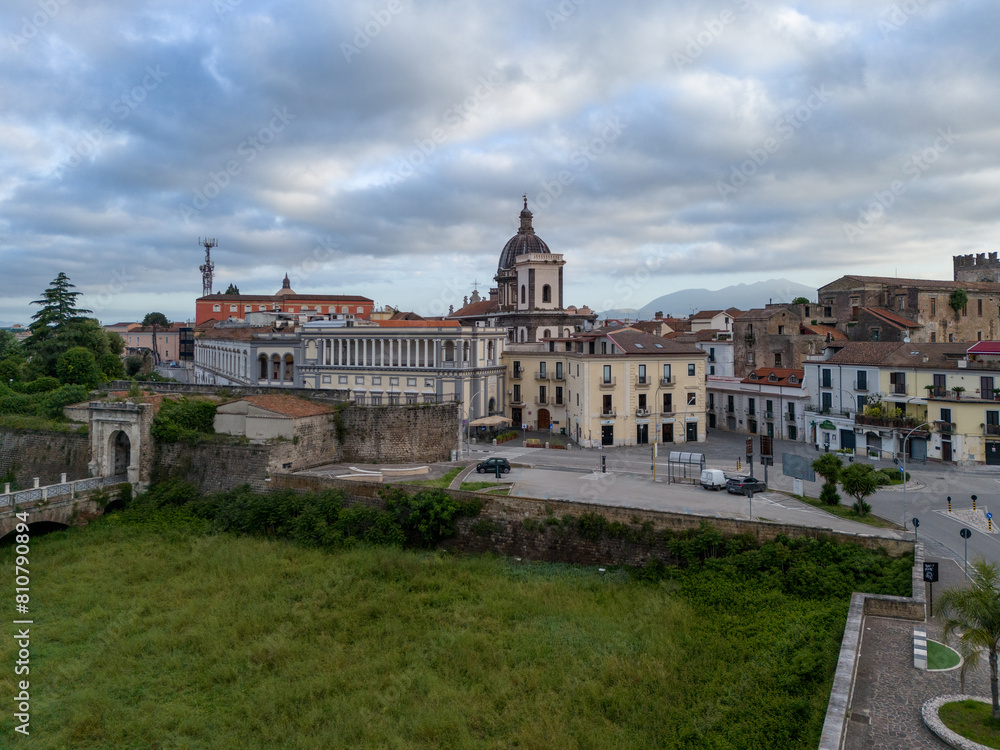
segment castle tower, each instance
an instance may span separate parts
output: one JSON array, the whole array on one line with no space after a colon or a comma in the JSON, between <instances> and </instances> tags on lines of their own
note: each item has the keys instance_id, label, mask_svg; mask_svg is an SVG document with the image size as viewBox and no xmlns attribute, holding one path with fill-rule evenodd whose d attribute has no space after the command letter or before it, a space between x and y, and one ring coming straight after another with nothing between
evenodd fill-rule
<instances>
[{"instance_id":1,"label":"castle tower","mask_svg":"<svg viewBox=\"0 0 1000 750\"><path fill-rule=\"evenodd\" d=\"M997 251L988 254L984 253L971 254L959 256L953 256L953 280L967 282L1000 282L1000 263Z\"/></svg>"}]
</instances>

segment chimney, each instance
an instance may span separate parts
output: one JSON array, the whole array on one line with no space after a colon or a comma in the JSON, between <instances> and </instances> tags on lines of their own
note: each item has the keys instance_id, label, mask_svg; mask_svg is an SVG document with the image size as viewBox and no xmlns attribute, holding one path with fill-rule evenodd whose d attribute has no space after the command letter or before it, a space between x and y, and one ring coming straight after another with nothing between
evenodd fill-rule
<instances>
[{"instance_id":1,"label":"chimney","mask_svg":"<svg viewBox=\"0 0 1000 750\"><path fill-rule=\"evenodd\" d=\"M657 320L662 320L663 316L663 312L661 311L656 311L654 315L654 319Z\"/></svg>"}]
</instances>

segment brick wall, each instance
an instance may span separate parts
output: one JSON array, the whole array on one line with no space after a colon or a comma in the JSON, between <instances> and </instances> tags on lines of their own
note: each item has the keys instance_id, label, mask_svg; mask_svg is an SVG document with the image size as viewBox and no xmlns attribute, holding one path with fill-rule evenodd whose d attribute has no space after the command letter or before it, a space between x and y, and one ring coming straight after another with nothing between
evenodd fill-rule
<instances>
[{"instance_id":1,"label":"brick wall","mask_svg":"<svg viewBox=\"0 0 1000 750\"><path fill-rule=\"evenodd\" d=\"M894 558L913 551L914 542L875 536L737 519L708 518L691 515L622 507L543 500L533 498L492 496L466 492L445 490L458 500L476 498L484 503L479 517L460 519L458 536L445 544L449 548L471 552L489 552L532 559L580 564L641 565L653 557L668 561L672 558L662 532L669 529L675 532L697 529L706 521L726 537L744 534L752 535L759 543L770 541L781 535L791 538L829 538L836 542L851 542L870 549L883 549ZM380 507L379 485L366 485L326 478L274 474L269 484L272 489L292 489L305 492L332 488L342 490L350 500ZM595 541L582 537L569 526L545 521L560 519L565 515L580 516L586 513L599 513L610 523L619 522L636 532L648 521L651 532L637 542L605 535Z\"/></svg>"},{"instance_id":2,"label":"brick wall","mask_svg":"<svg viewBox=\"0 0 1000 750\"><path fill-rule=\"evenodd\" d=\"M61 472L66 474L69 481L88 477L88 462L90 458L89 435L75 433L26 431L6 429L0 431L0 476L4 476L12 467L14 471L14 486L21 488L31 487L34 477L38 477L43 485L59 482Z\"/></svg>"}]
</instances>

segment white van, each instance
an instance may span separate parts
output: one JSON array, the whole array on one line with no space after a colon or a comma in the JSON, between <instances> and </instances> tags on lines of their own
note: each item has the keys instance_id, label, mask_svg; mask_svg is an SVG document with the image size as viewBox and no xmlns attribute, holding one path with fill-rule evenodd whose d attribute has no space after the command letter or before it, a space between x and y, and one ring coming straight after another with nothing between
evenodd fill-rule
<instances>
[{"instance_id":1,"label":"white van","mask_svg":"<svg viewBox=\"0 0 1000 750\"><path fill-rule=\"evenodd\" d=\"M726 488L726 476L722 470L714 469L706 469L702 471L700 478L700 483L703 488L713 490L720 490Z\"/></svg>"}]
</instances>

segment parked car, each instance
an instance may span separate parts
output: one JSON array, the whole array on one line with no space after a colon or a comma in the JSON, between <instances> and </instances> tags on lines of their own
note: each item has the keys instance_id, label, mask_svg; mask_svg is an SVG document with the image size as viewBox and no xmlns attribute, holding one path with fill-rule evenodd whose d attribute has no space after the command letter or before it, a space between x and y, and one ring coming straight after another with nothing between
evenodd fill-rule
<instances>
[{"instance_id":1,"label":"parked car","mask_svg":"<svg viewBox=\"0 0 1000 750\"><path fill-rule=\"evenodd\" d=\"M720 490L726 487L727 479L723 471L718 469L706 469L701 472L700 481L701 486L705 489L714 490Z\"/></svg>"},{"instance_id":2,"label":"parked car","mask_svg":"<svg viewBox=\"0 0 1000 750\"><path fill-rule=\"evenodd\" d=\"M510 462L505 458L493 457L478 463L476 469L478 473L495 473L498 465L503 473L509 473L511 469Z\"/></svg>"},{"instance_id":3,"label":"parked car","mask_svg":"<svg viewBox=\"0 0 1000 750\"><path fill-rule=\"evenodd\" d=\"M751 491L755 493L766 491L766 485L763 480L742 475L740 476L734 476L729 478L726 483L726 491L733 494L741 494L745 495L747 491Z\"/></svg>"}]
</instances>

